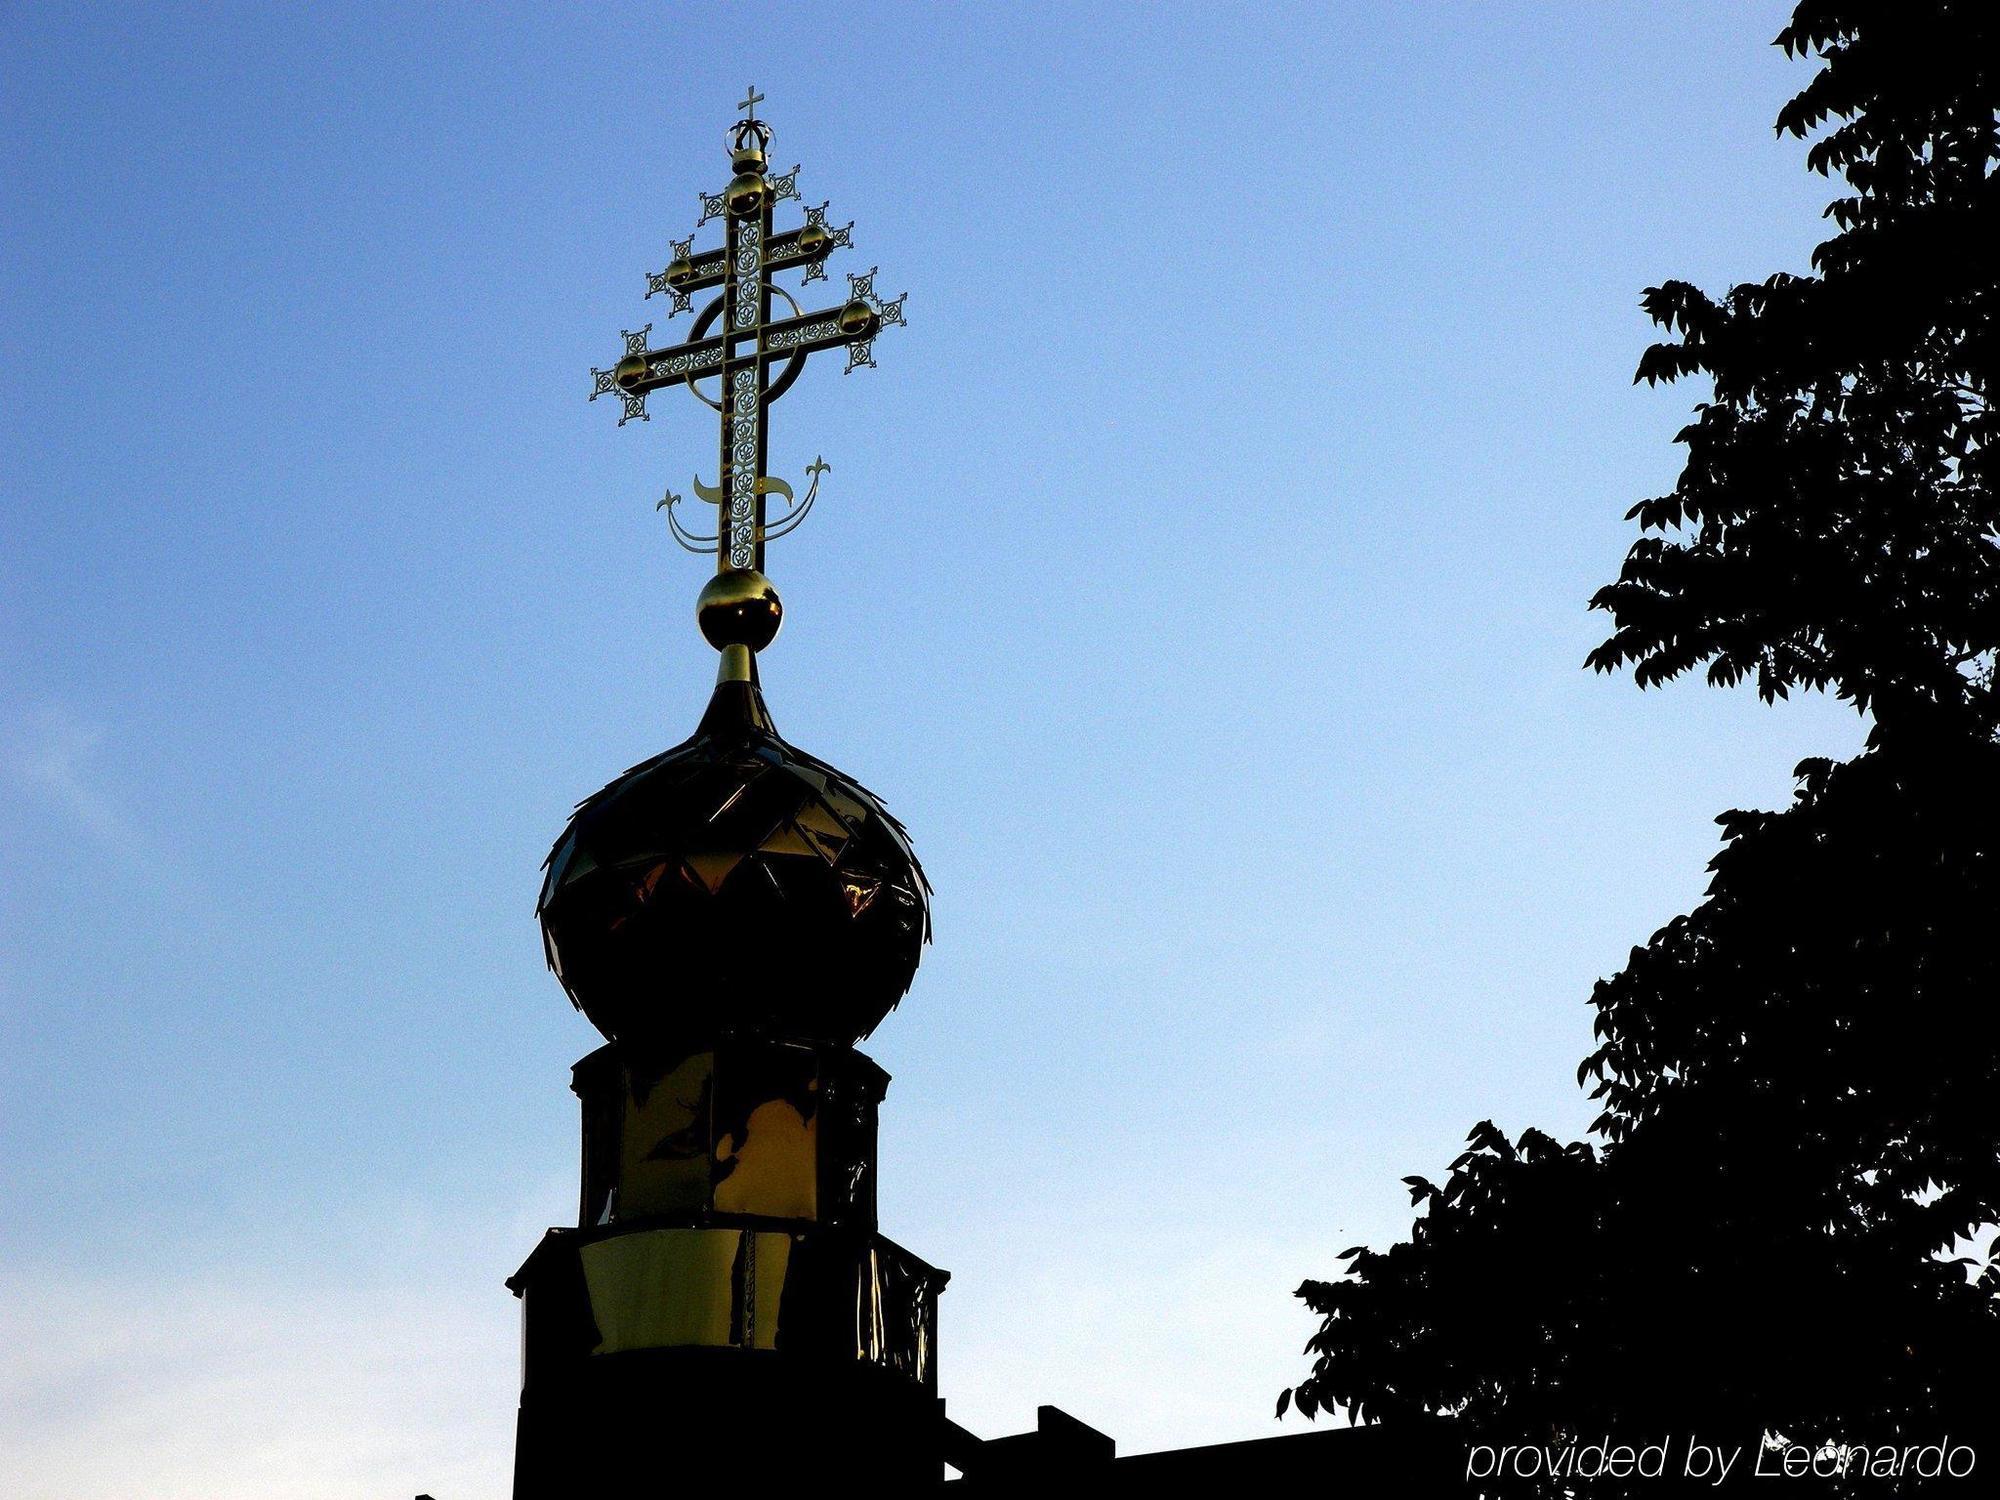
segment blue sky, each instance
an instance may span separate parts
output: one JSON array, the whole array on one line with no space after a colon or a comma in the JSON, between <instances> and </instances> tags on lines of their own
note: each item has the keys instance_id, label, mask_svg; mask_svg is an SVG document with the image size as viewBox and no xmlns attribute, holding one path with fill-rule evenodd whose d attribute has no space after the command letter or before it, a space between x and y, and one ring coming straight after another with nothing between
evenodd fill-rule
<instances>
[{"instance_id":1,"label":"blue sky","mask_svg":"<svg viewBox=\"0 0 2000 1500\"><path fill-rule=\"evenodd\" d=\"M693 727L714 669L690 617L704 565L674 548L652 502L711 461L703 410L658 396L644 426L582 399L624 328L666 320L643 286L727 175L722 132L753 79L806 199L858 222L845 265L910 298L870 372L819 362L775 411L773 470L833 465L815 517L769 559L788 614L763 676L786 736L864 779L907 821L936 888L936 947L870 1050L895 1076L883 1125L885 1230L953 1273L941 1334L944 1394L975 1431L1018 1430L1051 1400L1138 1450L1262 1434L1311 1324L1289 1293L1349 1245L1406 1232L1404 1173L1439 1170L1477 1119L1579 1133L1591 983L1699 894L1722 808L1783 803L1796 759L1855 748L1864 726L1839 706L1592 677L1579 664L1605 627L1582 606L1630 541L1625 507L1670 486L1693 389L1633 389L1643 286L1804 270L1828 190L1769 122L1808 72L1769 47L1785 6L15 6L0 17L7 236L0 243L0 918L1 1477L17 1496L505 1494L514 1392L513 1266L573 1208L576 1123L566 1068L596 1040L543 970L532 914L540 861L574 800Z\"/></svg>"}]
</instances>

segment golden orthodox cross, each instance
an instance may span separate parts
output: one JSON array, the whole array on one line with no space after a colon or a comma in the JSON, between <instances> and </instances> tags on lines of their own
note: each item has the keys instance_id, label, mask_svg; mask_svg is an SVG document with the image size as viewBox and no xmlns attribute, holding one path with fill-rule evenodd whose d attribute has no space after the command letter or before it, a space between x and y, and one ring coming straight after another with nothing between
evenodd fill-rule
<instances>
[{"instance_id":1,"label":"golden orthodox cross","mask_svg":"<svg viewBox=\"0 0 2000 1500\"><path fill-rule=\"evenodd\" d=\"M625 355L609 370L593 369L592 399L614 393L624 402L619 422L648 419L646 394L669 384L683 383L720 416L719 471L715 486L694 479L696 495L718 506L714 535L687 530L673 511L681 498L670 491L662 502L677 540L692 551L715 550L718 570L763 568L765 543L796 528L811 505L826 464L816 458L805 499L797 499L787 481L767 476L768 407L788 390L813 352L845 347L847 371L874 364L871 344L882 328L904 324L903 296L885 301L874 290L875 270L849 277L849 296L842 306L807 312L771 277L779 271L802 270L801 284L826 278L824 263L834 249L851 246L852 223L835 229L825 223L828 204L804 208L805 225L780 234L773 231L774 206L797 195L797 166L784 175L768 175L769 127L753 113L763 98L753 87L739 107L746 113L731 130L732 180L721 194L703 194L700 226L717 217L726 223L723 248L696 255L692 237L672 242L674 256L665 270L648 276L647 298L663 293L673 299L668 317L693 309L694 294L715 289L682 343L657 350L648 346L652 325L624 333ZM765 497L777 493L789 504L785 514L767 525ZM715 379L714 396L696 382Z\"/></svg>"}]
</instances>

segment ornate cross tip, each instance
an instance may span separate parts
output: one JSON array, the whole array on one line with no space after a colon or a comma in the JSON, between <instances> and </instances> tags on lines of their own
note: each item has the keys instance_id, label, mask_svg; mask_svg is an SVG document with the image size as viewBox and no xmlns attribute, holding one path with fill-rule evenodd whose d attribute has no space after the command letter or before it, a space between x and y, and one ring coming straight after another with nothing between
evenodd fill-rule
<instances>
[{"instance_id":1,"label":"ornate cross tip","mask_svg":"<svg viewBox=\"0 0 2000 1500\"><path fill-rule=\"evenodd\" d=\"M874 278L879 268L872 266L869 272L860 274L849 273L849 301L840 314L843 324L861 331L848 348L848 359L843 373L850 373L857 367L876 367L872 352L873 340L884 327L905 325L903 306L908 293L901 294L892 301L883 301L874 290Z\"/></svg>"},{"instance_id":2,"label":"ornate cross tip","mask_svg":"<svg viewBox=\"0 0 2000 1500\"><path fill-rule=\"evenodd\" d=\"M739 106L744 116L730 129L732 179L720 193L701 193L702 225L717 217L725 221L723 244L697 254L693 236L669 242L673 253L665 270L648 274L646 296L667 295L674 313L693 311L696 296L712 292L682 343L657 350L648 346L652 325L623 333L625 355L609 370L592 369L592 398L615 393L623 401L620 421L647 420L646 395L669 384L683 384L719 415L718 480L713 486L695 478L695 495L718 508L714 534L683 527L676 510L683 500L670 489L659 503L679 544L692 550L716 552L718 573L762 569L765 543L791 532L803 521L830 466L820 457L807 469L807 493L799 499L787 481L766 474L769 407L789 389L811 354L845 348L848 369L874 365L873 340L887 327L904 325L905 294L886 301L874 291L876 268L849 278L848 298L841 306L807 312L774 278L780 271L801 271L801 284L826 279L827 258L852 244L852 225L828 226L829 203L803 209L805 223L779 232L772 221L775 205L797 197L797 165L788 174L768 175L770 128L753 113L764 97L752 87ZM783 515L768 518L765 501L774 494L787 503ZM697 381L717 380L711 391Z\"/></svg>"},{"instance_id":3,"label":"ornate cross tip","mask_svg":"<svg viewBox=\"0 0 2000 1500\"><path fill-rule=\"evenodd\" d=\"M841 227L828 227L826 217L831 200L816 207L804 207L807 223L799 232L799 248L812 257L801 279L803 283L827 279L825 263L832 250L852 247L853 220Z\"/></svg>"},{"instance_id":4,"label":"ornate cross tip","mask_svg":"<svg viewBox=\"0 0 2000 1500\"><path fill-rule=\"evenodd\" d=\"M668 318L692 309L692 294L683 289L700 276L702 269L695 266L692 250L694 235L684 239L670 241L672 256L666 268L658 273L648 273L646 299L663 293L673 298Z\"/></svg>"}]
</instances>

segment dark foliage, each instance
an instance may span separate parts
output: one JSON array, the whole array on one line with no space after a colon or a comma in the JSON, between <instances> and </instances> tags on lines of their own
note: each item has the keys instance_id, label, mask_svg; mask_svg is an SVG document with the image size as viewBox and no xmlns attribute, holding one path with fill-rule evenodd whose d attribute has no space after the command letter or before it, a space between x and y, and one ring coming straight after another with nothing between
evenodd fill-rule
<instances>
[{"instance_id":1,"label":"dark foliage","mask_svg":"<svg viewBox=\"0 0 2000 1500\"><path fill-rule=\"evenodd\" d=\"M1839 232L1814 252L1815 276L1779 275L1733 288L1719 301L1680 281L1648 289L1643 306L1674 337L1645 351L1636 378L1650 382L1707 375L1714 393L1678 437L1689 453L1675 490L1629 511L1647 534L1632 546L1620 577L1591 601L1614 616L1617 631L1588 660L1601 671L1629 664L1642 687L1708 664L1709 681L1728 685L1750 677L1767 699L1797 687L1830 688L1872 712L1885 731L1942 714L1991 732L1997 721L1991 656L2000 640L2000 562L1990 403L1996 355L1996 262L2000 260L2000 130L2000 7L1915 0L1908 4L1805 3L1777 44L1825 58L1819 74L1779 114L1778 131L1803 136L1838 120L1807 152L1813 170L1841 174L1852 191L1826 209Z\"/></svg>"},{"instance_id":2,"label":"dark foliage","mask_svg":"<svg viewBox=\"0 0 2000 1500\"><path fill-rule=\"evenodd\" d=\"M1911 776L1882 748L1845 767L1808 766L1795 804L1783 814L1731 814L1707 902L1654 937L1596 996L1603 1046L1583 1065L1606 1101L1603 1153L1527 1131L1516 1143L1483 1122L1442 1184L1408 1179L1423 1213L1406 1244L1348 1252L1350 1278L1300 1289L1325 1322L1308 1347L1317 1362L1294 1398L1303 1411L1341 1406L1359 1421L1450 1411L1506 1434L1707 1432L1742 1443L1768 1428L1796 1437L1966 1434L1992 1417L2000 1334L1993 1307L2000 1272L1935 1254L2000 1214L2000 800L1967 792L2000 784L2000 751L1990 745L1934 751Z\"/></svg>"},{"instance_id":3,"label":"dark foliage","mask_svg":"<svg viewBox=\"0 0 2000 1500\"><path fill-rule=\"evenodd\" d=\"M1753 681L1766 699L1800 688L1830 689L1874 716L1868 751L1851 763L1806 762L1788 810L1728 813L1704 903L1657 934L1593 994L1597 1048L1578 1070L1602 1101L1601 1149L1480 1125L1442 1185L1407 1178L1422 1212L1406 1244L1347 1252L1348 1277L1299 1289L1324 1322L1309 1345L1312 1373L1280 1402L1385 1423L1444 1412L1516 1441L1701 1433L1739 1444L1776 1431L1796 1440L1914 1441L1991 1431L2000 1402L2000 1269L1953 1252L2000 1215L2000 559L1991 433L2000 162L2000 7L1921 0L1892 6L1808 1L1777 42L1822 64L1777 128L1812 141L1808 164L1847 183L1809 277L1777 276L1714 300L1679 282L1649 290L1645 307L1674 336L1644 354L1639 379L1709 378L1714 394L1680 436L1689 457L1673 493L1632 508L1641 531L1616 582L1592 599L1616 625L1589 665L1631 668L1642 687L1706 665L1711 683Z\"/></svg>"}]
</instances>

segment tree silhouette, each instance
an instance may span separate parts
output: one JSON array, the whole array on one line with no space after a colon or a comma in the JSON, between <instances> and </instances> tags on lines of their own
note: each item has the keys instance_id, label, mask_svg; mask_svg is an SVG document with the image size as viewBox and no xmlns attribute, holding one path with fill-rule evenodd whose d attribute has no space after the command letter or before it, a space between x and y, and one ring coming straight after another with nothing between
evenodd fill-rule
<instances>
[{"instance_id":1,"label":"tree silhouette","mask_svg":"<svg viewBox=\"0 0 2000 1500\"><path fill-rule=\"evenodd\" d=\"M1669 336L1643 355L1636 379L1709 378L1713 394L1679 436L1688 458L1673 492L1631 508L1640 530L1618 578L1590 601L1616 624L1588 665L1630 669L1642 688L1703 667L1712 684L1751 682L1767 701L1799 688L1830 690L1873 717L1867 750L1848 764L1806 761L1784 812L1729 812L1703 904L1659 932L1593 994L1597 1048L1578 1069L1602 1101L1597 1148L1479 1125L1442 1185L1406 1178L1422 1211L1406 1244L1347 1251L1348 1277L1298 1290L1322 1320L1308 1377L1279 1401L1386 1423L1442 1412L1515 1440L1687 1438L1753 1444L1767 1431L1807 1444L1983 1436L2000 1408L2000 1266L1955 1252L2000 1215L2000 509L1993 482L1992 407L2000 221L2000 6L1932 1L1806 0L1776 43L1822 64L1776 125L1810 144L1808 166L1845 181L1809 276L1775 276L1714 299L1681 282L1648 289L1643 306ZM1658 1482L1594 1483L1589 1494L1661 1494ZM1979 1453L1984 1475L2000 1472L1999 1441Z\"/></svg>"}]
</instances>

